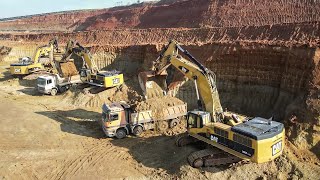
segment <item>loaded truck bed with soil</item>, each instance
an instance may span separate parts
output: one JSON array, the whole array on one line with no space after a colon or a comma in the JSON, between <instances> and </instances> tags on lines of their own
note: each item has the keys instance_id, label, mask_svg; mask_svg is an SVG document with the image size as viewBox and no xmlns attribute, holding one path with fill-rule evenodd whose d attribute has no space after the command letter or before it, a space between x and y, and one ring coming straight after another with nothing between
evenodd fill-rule
<instances>
[{"instance_id":1,"label":"loaded truck bed with soil","mask_svg":"<svg viewBox=\"0 0 320 180\"><path fill-rule=\"evenodd\" d=\"M148 110L137 111L133 110L131 106L124 102L115 102L109 105L104 104L102 108L102 119L101 121L103 130L108 137L116 137L120 139L125 137L129 134L139 135L145 130L156 129L160 131L163 131L169 128L172 128L179 124L181 119L187 114L187 104L182 104L164 107L159 105L157 108L152 108Z\"/></svg>"}]
</instances>

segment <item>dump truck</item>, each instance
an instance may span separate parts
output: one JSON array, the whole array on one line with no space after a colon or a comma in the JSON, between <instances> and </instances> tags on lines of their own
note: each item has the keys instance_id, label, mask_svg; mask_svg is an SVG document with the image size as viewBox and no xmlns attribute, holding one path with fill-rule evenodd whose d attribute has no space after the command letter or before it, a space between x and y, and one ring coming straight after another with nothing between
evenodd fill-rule
<instances>
[{"instance_id":1,"label":"dump truck","mask_svg":"<svg viewBox=\"0 0 320 180\"><path fill-rule=\"evenodd\" d=\"M40 93L47 94L54 96L58 93L62 93L68 90L72 85L72 84L76 84L81 83L80 76L81 75L76 75L63 78L64 77L61 77L57 74L46 74L48 75L39 76L37 79L37 89Z\"/></svg>"},{"instance_id":2,"label":"dump truck","mask_svg":"<svg viewBox=\"0 0 320 180\"><path fill-rule=\"evenodd\" d=\"M130 134L135 134L133 135L139 136L143 131L152 129L156 129L162 131L166 130L166 129L175 127L187 113L187 104L176 105L164 108L160 110L149 110L136 112L125 102L115 102L109 105L105 104L102 107L102 118L101 122L104 133L109 137L115 137L121 139L125 137Z\"/></svg>"}]
</instances>

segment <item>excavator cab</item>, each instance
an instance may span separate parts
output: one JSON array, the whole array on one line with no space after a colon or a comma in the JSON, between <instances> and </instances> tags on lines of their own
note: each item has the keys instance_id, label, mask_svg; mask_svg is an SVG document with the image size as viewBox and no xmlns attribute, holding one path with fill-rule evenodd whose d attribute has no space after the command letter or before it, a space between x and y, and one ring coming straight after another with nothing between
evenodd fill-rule
<instances>
[{"instance_id":1,"label":"excavator cab","mask_svg":"<svg viewBox=\"0 0 320 180\"><path fill-rule=\"evenodd\" d=\"M196 128L203 128L205 124L206 125L210 123L211 123L210 113L208 112L195 110L193 111L189 111L187 115L187 129Z\"/></svg>"},{"instance_id":2,"label":"excavator cab","mask_svg":"<svg viewBox=\"0 0 320 180\"><path fill-rule=\"evenodd\" d=\"M82 82L87 82L90 78L91 70L89 69L84 68L80 70L80 78Z\"/></svg>"}]
</instances>

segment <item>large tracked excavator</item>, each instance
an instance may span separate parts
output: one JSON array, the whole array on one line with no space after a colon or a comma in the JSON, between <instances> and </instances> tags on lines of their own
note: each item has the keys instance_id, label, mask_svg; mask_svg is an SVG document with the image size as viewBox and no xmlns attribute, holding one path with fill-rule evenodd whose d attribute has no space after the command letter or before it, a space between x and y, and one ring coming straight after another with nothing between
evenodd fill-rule
<instances>
[{"instance_id":1,"label":"large tracked excavator","mask_svg":"<svg viewBox=\"0 0 320 180\"><path fill-rule=\"evenodd\" d=\"M60 74L60 76L69 76L70 74L75 75L73 74L78 74L70 56L72 52L72 48L74 47L75 43L73 40L69 40L66 47L64 52L58 48L58 42L56 38L49 40L48 45L40 46L37 48L33 59L29 57L24 57L20 59L18 63L10 64L10 71L13 76L17 76L21 78L30 79L36 78L38 74L49 73Z\"/></svg>"},{"instance_id":2,"label":"large tracked excavator","mask_svg":"<svg viewBox=\"0 0 320 180\"><path fill-rule=\"evenodd\" d=\"M148 91L152 91L155 86L160 87L166 92L170 86L166 85L167 72L167 68L172 65L176 68L186 77L194 82L197 99L198 109L188 112L187 117L187 132L183 135L177 138L176 145L181 146L200 141L206 144L208 148L192 153L188 156L188 161L190 165L197 168L204 166L213 166L233 163L242 160L248 160L252 162L261 163L273 160L281 155L284 147L284 126L282 123L260 117L250 118L230 112L224 112L221 105L216 85L216 75L197 60L187 51L182 48L176 41L172 40L163 50L154 63L151 71L142 72L138 75L140 85L145 94L148 95ZM183 56L179 55L180 50Z\"/></svg>"},{"instance_id":3,"label":"large tracked excavator","mask_svg":"<svg viewBox=\"0 0 320 180\"><path fill-rule=\"evenodd\" d=\"M50 53L54 52L55 47L54 40L50 40L48 44L47 45L39 46L36 50L33 58L28 57L24 57L19 59L19 62L11 64L10 67L10 71L11 75L21 77L44 69L46 64L50 63Z\"/></svg>"},{"instance_id":4,"label":"large tracked excavator","mask_svg":"<svg viewBox=\"0 0 320 180\"><path fill-rule=\"evenodd\" d=\"M82 82L85 83L95 86L105 88L117 87L123 84L124 80L123 74L119 71L115 70L111 71L100 71L95 63L92 59L89 50L85 48L78 43L77 44L78 47L73 50L73 53L83 58L83 59L86 63L85 62L85 67L80 70L80 74Z\"/></svg>"}]
</instances>

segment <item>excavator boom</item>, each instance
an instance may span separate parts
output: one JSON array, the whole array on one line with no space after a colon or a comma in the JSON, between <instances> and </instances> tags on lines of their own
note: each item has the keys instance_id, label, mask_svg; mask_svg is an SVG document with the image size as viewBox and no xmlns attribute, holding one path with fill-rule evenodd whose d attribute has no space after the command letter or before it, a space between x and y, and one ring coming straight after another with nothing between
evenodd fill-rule
<instances>
[{"instance_id":1,"label":"excavator boom","mask_svg":"<svg viewBox=\"0 0 320 180\"><path fill-rule=\"evenodd\" d=\"M183 75L189 79L194 81L195 83L198 102L198 108L201 110L205 110L211 113L212 117L216 118L216 115L222 113L222 109L218 93L216 86L216 78L215 74L204 66L195 58L187 51L182 48L176 41L172 40L164 49L160 54L154 63L151 71L143 72L139 73L139 79L140 85L146 96L148 93L148 91L154 91L154 86L161 87L165 91L167 91L167 87L165 79L167 78L167 74L166 69L171 65L177 68ZM189 60L185 59L185 58L178 54L179 51L183 53ZM147 81L152 78L158 81L149 82Z\"/></svg>"}]
</instances>

